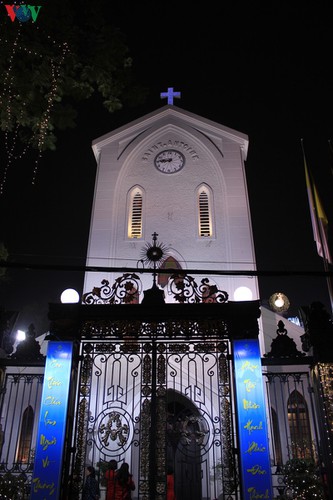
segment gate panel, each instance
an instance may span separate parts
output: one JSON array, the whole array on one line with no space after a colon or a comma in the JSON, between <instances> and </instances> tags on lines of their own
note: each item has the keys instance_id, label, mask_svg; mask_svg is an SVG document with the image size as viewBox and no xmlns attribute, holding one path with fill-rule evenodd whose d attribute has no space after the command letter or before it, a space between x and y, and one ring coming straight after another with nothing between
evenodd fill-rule
<instances>
[{"instance_id":1,"label":"gate panel","mask_svg":"<svg viewBox=\"0 0 333 500\"><path fill-rule=\"evenodd\" d=\"M77 451L74 464L74 475L83 480L85 467L92 464L95 468L101 462L108 462L112 459L116 459L119 464L124 461L129 463L131 471L138 488L140 473L138 467L141 451L143 463L147 462L147 447L149 443L147 431L145 427L148 423L145 415L149 414L147 407L150 403L145 398L141 398L142 388L142 383L147 375L144 371L146 363L141 345L134 343L91 343L87 342L82 344L82 359L79 387L77 427Z\"/></svg>"},{"instance_id":2,"label":"gate panel","mask_svg":"<svg viewBox=\"0 0 333 500\"><path fill-rule=\"evenodd\" d=\"M230 380L230 369L229 342L168 342L167 361L168 415L167 427L168 459L175 471L176 496L185 500L206 500L211 498L228 499L239 498L237 464L234 454L235 447L235 430L231 403L232 395Z\"/></svg>"}]
</instances>

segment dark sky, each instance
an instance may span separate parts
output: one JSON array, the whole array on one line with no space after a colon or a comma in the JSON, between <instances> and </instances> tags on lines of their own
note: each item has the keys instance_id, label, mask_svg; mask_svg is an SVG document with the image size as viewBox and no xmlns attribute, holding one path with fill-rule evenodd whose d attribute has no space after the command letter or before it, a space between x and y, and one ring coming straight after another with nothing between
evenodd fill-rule
<instances>
[{"instance_id":1,"label":"dark sky","mask_svg":"<svg viewBox=\"0 0 333 500\"><path fill-rule=\"evenodd\" d=\"M159 97L160 92L171 86L182 93L182 98L174 102L177 106L249 135L250 144L246 168L258 267L262 271L300 272L323 271L322 259L317 255L313 238L305 184L301 141L303 137L308 164L312 170L329 221L333 221L332 193L333 189L328 140L333 139L332 100L333 83L332 70L332 7L320 8L313 2L300 6L267 3L259 8L253 4L225 6L223 2L196 6L191 2L106 2L105 15L126 34L134 64L136 81L150 90L144 105L108 114L97 97L81 106L77 128L59 134L57 152L45 154L40 164L35 186L30 183L34 159L29 157L13 164L9 172L5 191L0 200L1 219L0 238L9 250L11 261L65 266L84 265L87 245L96 166L91 147L92 140L166 104ZM57 271L10 269L5 280L0 282L0 306L22 311L18 324L22 329L34 321L37 331L45 328L48 303L58 301L61 291L67 287L82 288L82 273L67 270ZM284 291L291 303L290 315L296 315L300 306L319 300L330 309L325 278L320 276L282 276L262 277L259 282L263 303L276 291ZM158 230L162 242L164 232ZM329 237L333 238L331 225Z\"/></svg>"}]
</instances>

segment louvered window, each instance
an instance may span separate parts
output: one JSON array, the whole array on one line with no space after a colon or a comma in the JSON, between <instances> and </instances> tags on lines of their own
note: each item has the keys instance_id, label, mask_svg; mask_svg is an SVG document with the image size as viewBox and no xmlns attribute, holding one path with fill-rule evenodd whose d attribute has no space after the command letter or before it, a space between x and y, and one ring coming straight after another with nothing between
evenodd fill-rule
<instances>
[{"instance_id":1,"label":"louvered window","mask_svg":"<svg viewBox=\"0 0 333 500\"><path fill-rule=\"evenodd\" d=\"M199 193L199 237L207 237L212 236L212 230L211 215L210 210L209 195L206 189L202 189Z\"/></svg>"},{"instance_id":2,"label":"louvered window","mask_svg":"<svg viewBox=\"0 0 333 500\"><path fill-rule=\"evenodd\" d=\"M129 238L142 238L142 219L143 203L143 199L142 194L140 190L136 189L132 194L131 201L130 213L129 228Z\"/></svg>"}]
</instances>

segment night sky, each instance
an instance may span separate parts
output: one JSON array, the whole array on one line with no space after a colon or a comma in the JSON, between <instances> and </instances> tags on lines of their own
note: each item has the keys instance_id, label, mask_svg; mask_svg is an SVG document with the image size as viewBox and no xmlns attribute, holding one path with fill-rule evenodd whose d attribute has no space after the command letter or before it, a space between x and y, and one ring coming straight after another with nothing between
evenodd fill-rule
<instances>
[{"instance_id":1,"label":"night sky","mask_svg":"<svg viewBox=\"0 0 333 500\"><path fill-rule=\"evenodd\" d=\"M59 133L57 151L45 153L40 163L35 186L31 182L34 158L30 156L13 164L10 169L4 193L0 198L1 227L0 237L9 251L11 262L65 266L85 265L96 165L91 146L92 140L166 104L160 97L161 92L172 86L183 95L175 104L179 107L248 135L250 143L246 167L258 270L280 272L282 276L267 276L259 279L261 298L264 304L273 292L283 291L291 301L290 316L296 315L300 306L320 300L331 313L325 278L321 276L289 276L293 272L324 271L322 259L317 255L312 230L305 183L301 141L303 137L308 165L313 173L321 199L330 223L329 241L333 241L333 181L328 140L333 140L332 99L333 84L332 59L332 7L320 8L313 2L300 6L268 3L259 9L254 4L225 6L223 2L197 5L190 2L105 2L105 15L125 33L133 60L136 82L150 89L144 105L124 108L111 115L105 110L98 96L80 105L78 127ZM82 273L65 269L56 271L11 269L0 283L0 304L3 308L21 311L17 327L26 329L29 323L34 322L38 334L49 326L46 318L49 302L58 302L62 290L70 286L82 291ZM157 227L159 238L163 242L163 231ZM47 15L47 4L42 15Z\"/></svg>"}]
</instances>

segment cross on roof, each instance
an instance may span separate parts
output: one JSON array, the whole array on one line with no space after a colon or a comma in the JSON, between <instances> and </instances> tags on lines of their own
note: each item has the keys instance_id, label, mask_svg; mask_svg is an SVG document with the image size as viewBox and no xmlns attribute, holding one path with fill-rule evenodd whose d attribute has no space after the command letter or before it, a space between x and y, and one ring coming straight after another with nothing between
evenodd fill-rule
<instances>
[{"instance_id":1,"label":"cross on roof","mask_svg":"<svg viewBox=\"0 0 333 500\"><path fill-rule=\"evenodd\" d=\"M174 92L174 90L172 87L167 89L169 91L160 93L160 95L161 99L166 98L168 99L168 103L169 105L173 105L173 99L176 98L180 98L181 96L181 92Z\"/></svg>"}]
</instances>

